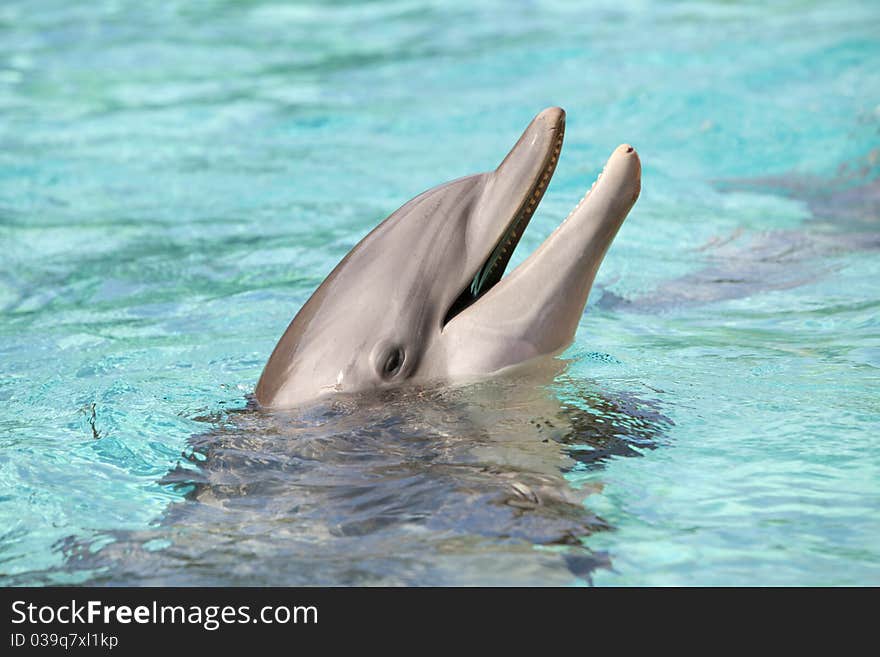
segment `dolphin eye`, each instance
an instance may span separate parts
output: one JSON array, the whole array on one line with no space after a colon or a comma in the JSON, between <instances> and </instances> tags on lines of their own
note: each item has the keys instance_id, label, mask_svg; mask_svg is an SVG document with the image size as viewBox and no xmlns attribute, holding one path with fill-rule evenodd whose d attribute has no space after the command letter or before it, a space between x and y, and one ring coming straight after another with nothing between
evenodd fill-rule
<instances>
[{"instance_id":1,"label":"dolphin eye","mask_svg":"<svg viewBox=\"0 0 880 657\"><path fill-rule=\"evenodd\" d=\"M405 355L403 349L399 347L392 347L385 355L382 366L382 376L385 378L391 378L397 375L400 371L405 358Z\"/></svg>"}]
</instances>

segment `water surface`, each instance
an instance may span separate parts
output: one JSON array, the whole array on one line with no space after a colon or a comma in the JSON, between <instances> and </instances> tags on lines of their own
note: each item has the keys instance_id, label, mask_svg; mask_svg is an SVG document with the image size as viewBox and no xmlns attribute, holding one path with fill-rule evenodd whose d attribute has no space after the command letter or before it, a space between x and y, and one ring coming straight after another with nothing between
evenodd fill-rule
<instances>
[{"instance_id":1,"label":"water surface","mask_svg":"<svg viewBox=\"0 0 880 657\"><path fill-rule=\"evenodd\" d=\"M0 574L2 583L141 583L880 584L880 182L880 10L875 2L673 3L460 2L284 3L258 2L9 2L0 7ZM576 339L561 360L536 374L444 390L407 391L384 399L342 399L299 415L265 414L247 403L266 358L291 317L340 258L371 228L410 197L445 180L495 167L533 115L549 104L568 110L565 148L551 187L514 257L515 266L569 213L617 143L632 142L643 157L643 193L607 256Z\"/></svg>"}]
</instances>

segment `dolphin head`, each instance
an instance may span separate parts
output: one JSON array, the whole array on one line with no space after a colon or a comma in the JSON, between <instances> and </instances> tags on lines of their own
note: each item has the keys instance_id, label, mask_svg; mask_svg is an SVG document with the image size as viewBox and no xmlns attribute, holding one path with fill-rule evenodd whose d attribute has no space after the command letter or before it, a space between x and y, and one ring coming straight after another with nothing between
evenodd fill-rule
<instances>
[{"instance_id":1,"label":"dolphin head","mask_svg":"<svg viewBox=\"0 0 880 657\"><path fill-rule=\"evenodd\" d=\"M440 380L491 373L539 355L556 353L571 342L598 266L639 192L640 166L636 152L629 146L618 147L588 195L540 248L504 279L504 270L555 169L563 140L565 113L559 108L548 108L535 117L500 165L492 172L465 177L428 190L395 211L347 254L295 316L269 359L256 388L256 400L265 407L291 408L326 394L397 386L404 382Z\"/></svg>"}]
</instances>

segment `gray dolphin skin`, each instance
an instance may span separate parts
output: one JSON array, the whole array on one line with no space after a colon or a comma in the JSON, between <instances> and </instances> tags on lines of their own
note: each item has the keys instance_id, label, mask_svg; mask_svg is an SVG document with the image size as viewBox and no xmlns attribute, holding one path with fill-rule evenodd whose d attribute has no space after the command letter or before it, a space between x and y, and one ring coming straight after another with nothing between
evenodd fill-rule
<instances>
[{"instance_id":1,"label":"gray dolphin skin","mask_svg":"<svg viewBox=\"0 0 880 657\"><path fill-rule=\"evenodd\" d=\"M626 143L616 148L596 182L564 222L523 262L503 279L504 271L555 170L563 140L566 113L554 106L537 115L499 166L492 172L464 177L428 190L396 210L348 253L299 311L276 346L258 382L255 395L261 407L290 409L331 393L346 393L397 386L405 382L442 382L483 377L542 355L557 354L572 342L598 267L618 230L640 193L641 165L636 151Z\"/></svg>"}]
</instances>

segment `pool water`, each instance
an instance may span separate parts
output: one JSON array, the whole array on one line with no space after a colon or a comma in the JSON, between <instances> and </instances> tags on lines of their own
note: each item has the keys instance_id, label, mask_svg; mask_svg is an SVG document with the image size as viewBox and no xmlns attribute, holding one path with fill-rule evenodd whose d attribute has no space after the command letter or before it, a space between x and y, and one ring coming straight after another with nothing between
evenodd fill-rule
<instances>
[{"instance_id":1,"label":"pool water","mask_svg":"<svg viewBox=\"0 0 880 657\"><path fill-rule=\"evenodd\" d=\"M687 3L447 2L304 3L11 0L0 5L0 576L2 584L396 584L801 585L880 584L880 8L876 2ZM291 317L342 256L379 221L415 194L446 180L495 167L536 112L552 104L568 110L566 141L556 175L511 264L516 266L568 214L619 142L635 144L643 163L642 195L607 254L572 348L539 369L475 384L334 401L299 413L265 413L248 401L263 365Z\"/></svg>"}]
</instances>

